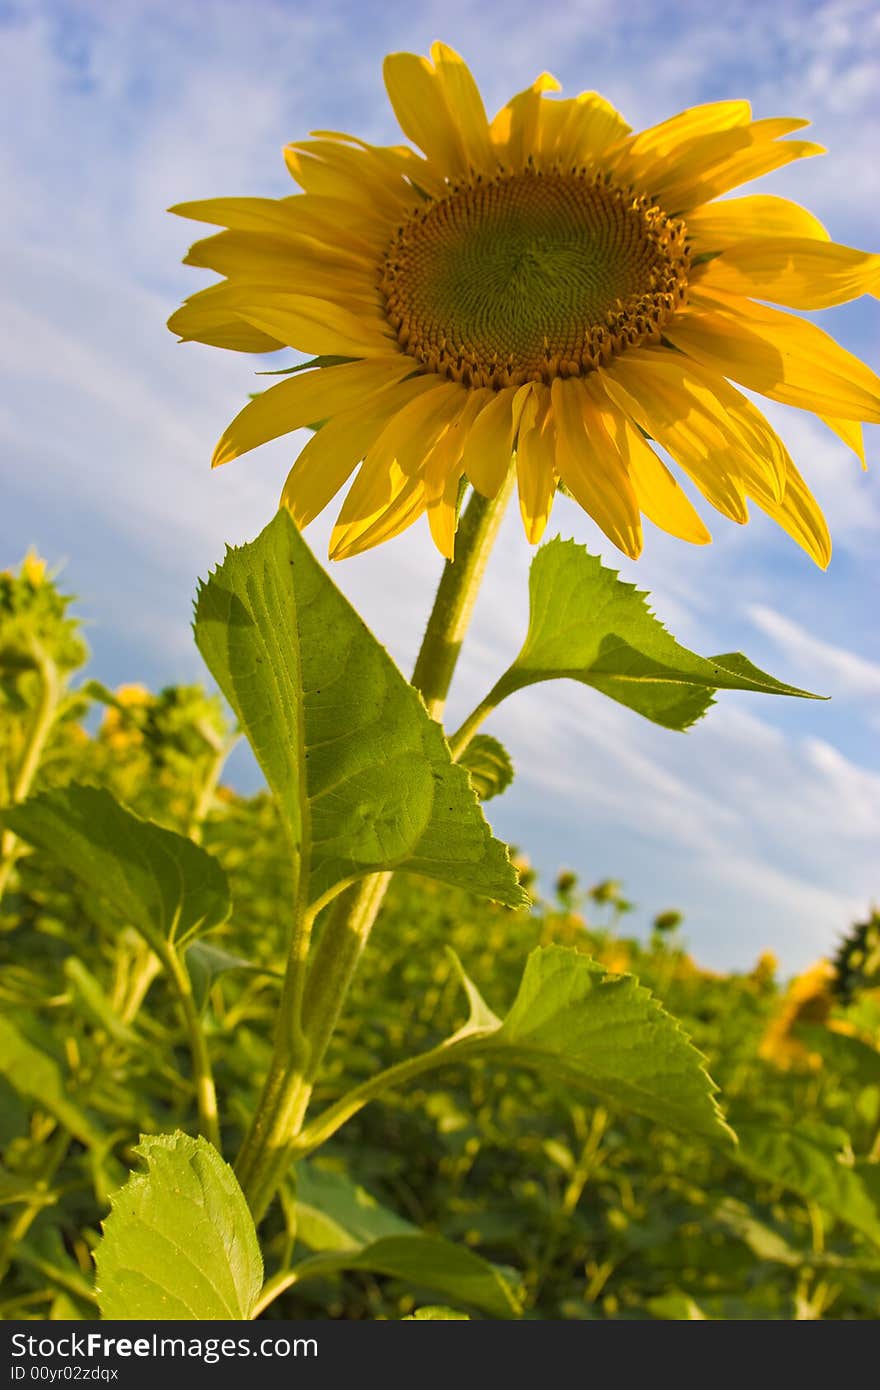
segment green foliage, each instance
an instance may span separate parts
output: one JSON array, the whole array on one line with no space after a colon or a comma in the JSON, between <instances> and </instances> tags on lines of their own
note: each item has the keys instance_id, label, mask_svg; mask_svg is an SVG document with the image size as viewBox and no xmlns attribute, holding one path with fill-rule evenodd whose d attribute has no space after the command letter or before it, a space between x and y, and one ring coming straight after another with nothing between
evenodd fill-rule
<instances>
[{"instance_id":1,"label":"green foliage","mask_svg":"<svg viewBox=\"0 0 880 1390\"><path fill-rule=\"evenodd\" d=\"M34 669L42 659L50 659L60 672L74 671L86 660L87 650L78 622L67 612L73 599L62 594L46 574L44 563L31 553L23 562L17 575L7 571L0 572L0 697L20 706L22 702L22 686L16 684L16 677Z\"/></svg>"},{"instance_id":2,"label":"green foliage","mask_svg":"<svg viewBox=\"0 0 880 1390\"><path fill-rule=\"evenodd\" d=\"M322 1168L303 1160L296 1165L296 1200L297 1238L311 1250L328 1251L357 1250L374 1241L390 1235L411 1234L418 1228L381 1204L359 1184L354 1183L343 1173Z\"/></svg>"},{"instance_id":3,"label":"green foliage","mask_svg":"<svg viewBox=\"0 0 880 1390\"><path fill-rule=\"evenodd\" d=\"M851 999L859 989L875 987L880 983L880 913L875 908L864 921L855 924L840 945L835 957L836 977L836 991L843 1000Z\"/></svg>"},{"instance_id":4,"label":"green foliage","mask_svg":"<svg viewBox=\"0 0 880 1390\"><path fill-rule=\"evenodd\" d=\"M306 885L299 890L312 903L340 885L375 871L399 867L467 887L514 907L525 901L503 845L491 837L463 770L452 763L441 730L382 648L312 556L286 511L281 511L253 544L229 551L224 564L201 589L196 612L196 640L207 663L237 715L273 791Z\"/></svg>"},{"instance_id":5,"label":"green foliage","mask_svg":"<svg viewBox=\"0 0 880 1390\"><path fill-rule=\"evenodd\" d=\"M714 1100L715 1086L705 1069L705 1060L690 1043L679 1024L630 976L617 976L572 948L550 946L531 953L516 998L502 1024L487 1030L482 1011L473 1009L470 1021L457 1035L459 1049L469 1048L479 1055L527 1066L566 1086L573 1095L583 1091L606 1102L667 1125L723 1142L733 1138Z\"/></svg>"},{"instance_id":6,"label":"green foliage","mask_svg":"<svg viewBox=\"0 0 880 1390\"><path fill-rule=\"evenodd\" d=\"M475 738L458 766L420 701L281 515L254 544L232 552L199 595L197 639L261 762L273 794L242 799L217 783L232 738L215 698L195 688L66 691L66 680L85 649L40 566L26 565L8 593L45 617L33 666L8 664L0 717L0 796L8 802L0 851L0 1000L0 1199L11 1215L0 1249L4 1316L64 1318L109 1318L324 1317L413 1319L508 1318L871 1318L880 1300L880 1011L867 934L852 939L843 992L810 1013L781 991L764 961L748 976L713 977L688 957L675 910L659 912L646 945L614 934L631 907L618 880L559 876L558 903L527 911L505 848L492 838L476 799L504 790L510 761L494 739ZM206 1089L218 1094L223 1154L239 1151L269 1067L290 940L292 848L306 899L317 905L343 883L390 866L413 871L395 880L312 1095L304 1136L324 1124L332 1139L289 1171L260 1229L267 1282L244 1194L217 1149L189 1136L204 1119ZM641 597L576 547L557 542L540 552L533 571L531 633L502 694L531 680L569 674L671 727L684 727L722 686L796 694L735 656L704 661L679 647L650 616ZM92 699L106 708L93 737L78 722ZM717 1109L706 1065L720 1085L738 1148ZM329 930L334 907L318 915L316 934Z\"/></svg>"},{"instance_id":7,"label":"green foliage","mask_svg":"<svg viewBox=\"0 0 880 1390\"><path fill-rule=\"evenodd\" d=\"M850 1142L848 1132L824 1127L817 1132L804 1124L794 1130L786 1126L748 1123L737 1128L740 1141L739 1160L752 1173L781 1185L818 1204L835 1217L851 1225L880 1246L880 1168L875 1164L855 1165L845 1152Z\"/></svg>"},{"instance_id":8,"label":"green foliage","mask_svg":"<svg viewBox=\"0 0 880 1390\"><path fill-rule=\"evenodd\" d=\"M87 1146L100 1146L103 1138L83 1109L70 1099L61 1065L52 1055L31 1043L9 1018L0 1017L0 1073L19 1094L41 1106L71 1133L74 1137Z\"/></svg>"},{"instance_id":9,"label":"green foliage","mask_svg":"<svg viewBox=\"0 0 880 1390\"><path fill-rule=\"evenodd\" d=\"M486 734L478 734L472 739L459 760L470 776L472 785L481 801L486 801L504 792L511 784L514 778L514 768L509 755L497 739Z\"/></svg>"},{"instance_id":10,"label":"green foliage","mask_svg":"<svg viewBox=\"0 0 880 1390\"><path fill-rule=\"evenodd\" d=\"M177 1134L144 1138L134 1152L145 1160L148 1172L131 1176L125 1186L111 1198L111 1213L104 1223L104 1234L96 1249L97 1291L101 1314L105 1319L172 1320L250 1319L262 1284L262 1261L253 1222L233 1172L207 1141Z\"/></svg>"},{"instance_id":11,"label":"green foliage","mask_svg":"<svg viewBox=\"0 0 880 1390\"><path fill-rule=\"evenodd\" d=\"M295 1265L297 1282L345 1270L363 1270L388 1275L457 1299L493 1316L514 1317L522 1310L505 1274L468 1250L436 1237L426 1237L416 1226L378 1203L361 1185L353 1183L343 1174L302 1162L297 1165L297 1239L317 1253Z\"/></svg>"},{"instance_id":12,"label":"green foliage","mask_svg":"<svg viewBox=\"0 0 880 1390\"><path fill-rule=\"evenodd\" d=\"M231 907L227 877L215 859L190 840L140 818L123 808L106 789L75 785L59 791L44 793L20 806L0 812L0 821L22 838L46 851L87 887L107 898L123 919L135 925L152 944L160 949L165 942L179 946L225 921Z\"/></svg>"},{"instance_id":13,"label":"green foliage","mask_svg":"<svg viewBox=\"0 0 880 1390\"><path fill-rule=\"evenodd\" d=\"M647 607L646 595L622 580L581 546L557 539L543 546L536 554L530 570L530 622L525 642L516 660L497 684L490 699L493 705L528 685L565 676L592 687L656 723L675 730L685 730L706 712L717 689L732 689L816 699L807 692L782 683L753 666L742 654L734 653L703 659L677 643Z\"/></svg>"},{"instance_id":14,"label":"green foliage","mask_svg":"<svg viewBox=\"0 0 880 1390\"><path fill-rule=\"evenodd\" d=\"M340 1271L367 1271L402 1280L411 1285L449 1296L492 1316L505 1319L515 1318L521 1312L521 1306L503 1276L488 1263L465 1248L436 1237L415 1234L383 1237L360 1250L313 1256L298 1265L299 1280Z\"/></svg>"},{"instance_id":15,"label":"green foliage","mask_svg":"<svg viewBox=\"0 0 880 1390\"><path fill-rule=\"evenodd\" d=\"M401 1320L468 1320L467 1315L446 1307L429 1305L418 1309L415 1313Z\"/></svg>"}]
</instances>

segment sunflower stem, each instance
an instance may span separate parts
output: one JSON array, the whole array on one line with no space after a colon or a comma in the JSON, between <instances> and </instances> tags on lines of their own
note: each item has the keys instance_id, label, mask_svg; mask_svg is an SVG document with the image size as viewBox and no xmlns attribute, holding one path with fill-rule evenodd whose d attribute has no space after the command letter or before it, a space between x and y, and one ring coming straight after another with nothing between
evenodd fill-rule
<instances>
[{"instance_id":1,"label":"sunflower stem","mask_svg":"<svg viewBox=\"0 0 880 1390\"><path fill-rule=\"evenodd\" d=\"M496 498L486 499L474 490L460 521L455 544L455 559L445 564L411 682L422 695L429 712L436 720L440 719L488 559L500 525L512 487L514 474L512 468Z\"/></svg>"},{"instance_id":2,"label":"sunflower stem","mask_svg":"<svg viewBox=\"0 0 880 1390\"><path fill-rule=\"evenodd\" d=\"M32 652L40 680L40 695L15 777L12 792L12 805L17 805L27 798L40 764L41 758L55 720L63 687L55 663L38 642L33 642ZM0 838L0 899L5 891L18 853L18 837L10 830L5 830Z\"/></svg>"},{"instance_id":3,"label":"sunflower stem","mask_svg":"<svg viewBox=\"0 0 880 1390\"><path fill-rule=\"evenodd\" d=\"M312 955L301 1003L301 1024L296 1041L288 1037L283 1021L289 1014L289 978L282 995L274 1055L259 1104L234 1168L256 1221L265 1214L292 1161L315 1082L364 949L393 875L389 873L372 874L340 894L331 904ZM486 499L474 491L459 523L455 559L445 564L412 678L434 720L440 718L492 545L496 537L512 487L513 469L495 499Z\"/></svg>"},{"instance_id":4,"label":"sunflower stem","mask_svg":"<svg viewBox=\"0 0 880 1390\"><path fill-rule=\"evenodd\" d=\"M210 1056L200 1014L193 993L192 984L186 964L173 945L169 945L162 958L177 997L190 1048L192 1071L198 1111L200 1133L221 1152L221 1144L217 1099Z\"/></svg>"}]
</instances>

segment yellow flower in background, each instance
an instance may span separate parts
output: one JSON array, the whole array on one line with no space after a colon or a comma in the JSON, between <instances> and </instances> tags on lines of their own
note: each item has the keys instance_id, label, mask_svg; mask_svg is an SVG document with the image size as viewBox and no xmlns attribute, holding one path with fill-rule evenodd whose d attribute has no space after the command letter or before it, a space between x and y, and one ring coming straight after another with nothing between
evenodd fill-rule
<instances>
[{"instance_id":1,"label":"yellow flower in background","mask_svg":"<svg viewBox=\"0 0 880 1390\"><path fill-rule=\"evenodd\" d=\"M127 717L126 710L135 714L140 710L146 710L156 699L145 686L139 683L128 683L118 686L115 692L116 705L110 705L105 709L99 732L100 738L116 751L123 751L144 743L143 731L136 718Z\"/></svg>"},{"instance_id":2,"label":"yellow flower in background","mask_svg":"<svg viewBox=\"0 0 880 1390\"><path fill-rule=\"evenodd\" d=\"M827 1024L834 1002L833 987L836 976L836 969L827 959L820 959L793 980L768 1026L759 1046L757 1055L784 1070L796 1067L814 1070L821 1066L821 1057L807 1046L794 1032L798 1024Z\"/></svg>"},{"instance_id":3,"label":"yellow flower in background","mask_svg":"<svg viewBox=\"0 0 880 1390\"><path fill-rule=\"evenodd\" d=\"M47 565L45 560L38 554L34 547L30 547L25 555L21 568L21 576L27 579L34 588L40 587L46 580Z\"/></svg>"},{"instance_id":4,"label":"yellow flower in background","mask_svg":"<svg viewBox=\"0 0 880 1390\"><path fill-rule=\"evenodd\" d=\"M713 201L744 183L822 148L783 137L808 123L795 119L753 120L746 101L726 101L693 108L637 135L597 93L558 100L556 80L545 73L488 120L471 72L450 48L435 43L431 58L395 53L384 62L387 91L403 132L418 148L373 146L348 135L322 131L284 151L290 171L305 192L283 199L227 198L180 204L172 211L226 229L194 244L186 260L226 278L189 298L168 324L181 338L257 354L289 346L319 358L254 399L231 423L215 450L216 465L302 426L322 424L295 461L281 498L301 527L313 519L358 470L332 533L330 555L340 559L391 538L426 512L438 549L452 557L460 480L491 498L502 487L515 453L521 510L529 542L539 541L560 482L622 551L635 558L643 548L641 514L677 537L700 544L711 536L652 442L662 447L712 505L731 520L744 524L751 499L824 567L831 543L819 508L779 438L759 411L731 382L816 414L863 458L860 421L880 422L880 378L813 323L755 300L811 311L844 302L880 286L880 257L835 244L811 213L780 197L753 196Z\"/></svg>"}]
</instances>

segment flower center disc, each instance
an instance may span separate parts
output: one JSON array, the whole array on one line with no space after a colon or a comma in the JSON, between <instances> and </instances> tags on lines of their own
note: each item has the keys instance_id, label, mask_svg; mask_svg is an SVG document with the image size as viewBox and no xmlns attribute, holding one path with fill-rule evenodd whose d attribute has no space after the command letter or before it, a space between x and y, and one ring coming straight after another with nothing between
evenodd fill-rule
<instances>
[{"instance_id":1,"label":"flower center disc","mask_svg":"<svg viewBox=\"0 0 880 1390\"><path fill-rule=\"evenodd\" d=\"M475 182L423 205L398 229L385 255L380 280L387 315L403 349L427 369L468 385L494 388L587 373L628 346L659 339L662 325L685 299L689 258L684 222L670 218L647 198L613 187L590 172L546 173L527 171Z\"/></svg>"}]
</instances>

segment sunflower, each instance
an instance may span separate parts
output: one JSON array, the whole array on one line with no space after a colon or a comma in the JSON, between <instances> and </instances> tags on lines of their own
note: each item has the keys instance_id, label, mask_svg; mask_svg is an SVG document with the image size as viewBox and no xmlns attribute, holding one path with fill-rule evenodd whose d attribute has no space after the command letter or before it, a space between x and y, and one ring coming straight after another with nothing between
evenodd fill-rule
<instances>
[{"instance_id":1,"label":"sunflower","mask_svg":"<svg viewBox=\"0 0 880 1390\"><path fill-rule=\"evenodd\" d=\"M426 512L437 547L452 558L462 479L488 499L498 494L515 460L521 511L529 542L539 541L560 485L590 514L613 543L632 558L642 550L642 515L677 537L701 545L711 536L656 445L719 512L737 523L746 523L750 498L824 567L830 556L830 536L819 508L780 439L753 403L734 384L816 414L864 460L860 421L880 422L880 378L811 322L756 300L815 311L879 289L880 257L833 243L815 216L776 195L716 199L758 176L822 151L820 145L783 138L808 123L795 119L753 120L746 101L723 101L689 109L637 135L597 93L555 99L559 84L546 72L488 121L476 83L459 55L438 42L427 59L407 52L388 56L384 70L388 94L404 134L417 146L376 147L346 134L322 131L285 149L286 163L303 192L282 199L228 198L179 204L171 211L225 229L194 244L186 260L226 278L189 298L168 323L181 338L254 354L290 347L315 356L248 404L226 429L213 458L219 465L292 430L320 424L295 461L281 499L301 527L314 518L357 471L331 536L330 557L343 558L391 538Z\"/></svg>"},{"instance_id":2,"label":"sunflower","mask_svg":"<svg viewBox=\"0 0 880 1390\"><path fill-rule=\"evenodd\" d=\"M796 1067L816 1070L822 1063L821 1055L812 1050L796 1033L798 1025L828 1025L834 1000L833 987L836 974L835 968L827 959L820 959L799 976L793 980L769 1024L759 1045L758 1056L784 1070Z\"/></svg>"}]
</instances>

